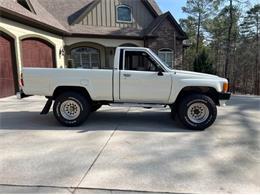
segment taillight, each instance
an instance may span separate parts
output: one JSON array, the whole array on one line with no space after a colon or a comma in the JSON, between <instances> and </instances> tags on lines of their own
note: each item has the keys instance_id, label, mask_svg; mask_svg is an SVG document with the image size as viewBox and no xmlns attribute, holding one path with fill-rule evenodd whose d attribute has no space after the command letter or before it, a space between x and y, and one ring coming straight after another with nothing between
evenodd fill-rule
<instances>
[{"instance_id":1,"label":"taillight","mask_svg":"<svg viewBox=\"0 0 260 195\"><path fill-rule=\"evenodd\" d=\"M21 73L20 81L20 85L23 86L24 86L23 73Z\"/></svg>"}]
</instances>

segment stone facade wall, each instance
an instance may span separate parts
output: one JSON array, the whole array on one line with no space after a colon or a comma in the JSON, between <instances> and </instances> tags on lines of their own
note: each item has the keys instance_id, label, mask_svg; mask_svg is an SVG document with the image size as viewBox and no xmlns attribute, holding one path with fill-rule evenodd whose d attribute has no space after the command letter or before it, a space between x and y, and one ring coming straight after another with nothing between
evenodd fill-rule
<instances>
[{"instance_id":1,"label":"stone facade wall","mask_svg":"<svg viewBox=\"0 0 260 195\"><path fill-rule=\"evenodd\" d=\"M182 68L183 60L183 41L179 40L176 40L176 44L175 57L175 66L174 68L178 69L182 69L183 67Z\"/></svg>"},{"instance_id":2,"label":"stone facade wall","mask_svg":"<svg viewBox=\"0 0 260 195\"><path fill-rule=\"evenodd\" d=\"M145 47L147 47L151 48L154 52L159 53L157 52L161 49L170 49L174 51L174 63L173 68L178 68L178 69L182 67L183 49L183 44L181 40L177 40L176 37L178 34L177 30L174 27L170 22L169 20L165 20L154 33L156 37L154 38L150 38L145 41Z\"/></svg>"}]
</instances>

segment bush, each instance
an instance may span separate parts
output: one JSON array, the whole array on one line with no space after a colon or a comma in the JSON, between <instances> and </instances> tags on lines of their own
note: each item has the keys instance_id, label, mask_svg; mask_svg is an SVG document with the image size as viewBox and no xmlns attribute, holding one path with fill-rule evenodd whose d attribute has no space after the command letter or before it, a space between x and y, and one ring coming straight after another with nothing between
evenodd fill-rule
<instances>
[{"instance_id":1,"label":"bush","mask_svg":"<svg viewBox=\"0 0 260 195\"><path fill-rule=\"evenodd\" d=\"M216 72L214 71L212 62L210 61L209 56L204 48L201 53L196 57L193 63L193 67L195 72L200 72L210 74L215 74Z\"/></svg>"}]
</instances>

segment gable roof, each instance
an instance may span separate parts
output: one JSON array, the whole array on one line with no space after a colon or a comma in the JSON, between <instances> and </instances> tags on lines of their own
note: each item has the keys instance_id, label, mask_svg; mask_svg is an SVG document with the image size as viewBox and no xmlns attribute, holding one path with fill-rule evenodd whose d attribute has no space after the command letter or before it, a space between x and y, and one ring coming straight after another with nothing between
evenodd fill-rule
<instances>
[{"instance_id":1,"label":"gable roof","mask_svg":"<svg viewBox=\"0 0 260 195\"><path fill-rule=\"evenodd\" d=\"M0 0L0 15L18 22L42 29L46 31L52 32L57 34L66 35L77 35L81 36L85 35L92 36L112 36L133 38L137 38L141 39L145 36L153 36L153 33L160 25L165 19L169 19L172 24L176 26L183 39L187 38L186 34L179 25L169 11L164 14L163 15L160 9L155 0L141 0L144 4L154 15L156 19L151 23L147 29L143 30L132 28L128 28L93 26L89 26L78 24L70 25L72 24L95 6L100 0L25 0L33 8L33 12L32 12L21 5L17 3L17 0Z\"/></svg>"},{"instance_id":2,"label":"gable roof","mask_svg":"<svg viewBox=\"0 0 260 195\"><path fill-rule=\"evenodd\" d=\"M46 8L51 14L65 26L77 24L93 7L98 4L101 0L38 0L40 4ZM162 12L159 7L155 1L156 0L141 0L151 13L156 17L162 14Z\"/></svg>"},{"instance_id":3,"label":"gable roof","mask_svg":"<svg viewBox=\"0 0 260 195\"><path fill-rule=\"evenodd\" d=\"M153 12L155 16L158 16L162 14L162 12L158 5L155 1L156 0L142 0L143 3L147 6L148 6L148 9Z\"/></svg>"},{"instance_id":4,"label":"gable roof","mask_svg":"<svg viewBox=\"0 0 260 195\"><path fill-rule=\"evenodd\" d=\"M36 0L44 7L67 29L69 33L80 35L109 35L113 36L113 35L117 36L136 37L142 38L144 31L133 28L124 28L112 27L92 26L82 25L78 22L101 1L99 0ZM162 13L160 9L155 0L141 0L150 12L156 17L157 17Z\"/></svg>"},{"instance_id":5,"label":"gable roof","mask_svg":"<svg viewBox=\"0 0 260 195\"><path fill-rule=\"evenodd\" d=\"M33 12L31 12L21 5L14 0L0 0L0 15L20 22L23 23L28 20L32 26L37 24L37 27L41 28L45 28L47 27L51 29L53 31L61 33L65 33L67 31L65 27L59 23L59 21L54 18L43 6L41 6L37 0L30 1L30 6L34 7L33 8Z\"/></svg>"},{"instance_id":6,"label":"gable roof","mask_svg":"<svg viewBox=\"0 0 260 195\"><path fill-rule=\"evenodd\" d=\"M76 12L70 16L68 17L72 19L69 20L70 25L73 25L78 23L85 17L87 13L93 9L100 1L101 0L94 0L86 6L81 9L77 12Z\"/></svg>"},{"instance_id":7,"label":"gable roof","mask_svg":"<svg viewBox=\"0 0 260 195\"><path fill-rule=\"evenodd\" d=\"M68 29L72 21L73 21L85 12L85 11L89 6L89 5L95 1L96 0L37 0L40 4L60 22L64 27Z\"/></svg>"},{"instance_id":8,"label":"gable roof","mask_svg":"<svg viewBox=\"0 0 260 195\"><path fill-rule=\"evenodd\" d=\"M145 35L148 36L153 36L153 34L166 19L168 19L176 28L180 34L182 36L179 38L183 39L187 39L187 34L183 31L181 27L169 11L159 16L152 22L146 30L145 28Z\"/></svg>"}]
</instances>

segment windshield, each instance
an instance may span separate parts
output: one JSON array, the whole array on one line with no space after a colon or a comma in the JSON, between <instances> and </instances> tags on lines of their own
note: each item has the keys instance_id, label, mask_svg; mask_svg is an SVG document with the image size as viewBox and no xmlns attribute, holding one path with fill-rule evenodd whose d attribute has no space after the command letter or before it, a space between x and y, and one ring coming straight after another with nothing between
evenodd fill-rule
<instances>
[{"instance_id":1,"label":"windshield","mask_svg":"<svg viewBox=\"0 0 260 195\"><path fill-rule=\"evenodd\" d=\"M161 60L157 54L150 49L149 50L158 62L164 66L164 68L165 68L170 71L173 70L172 68L168 67L166 63Z\"/></svg>"}]
</instances>

